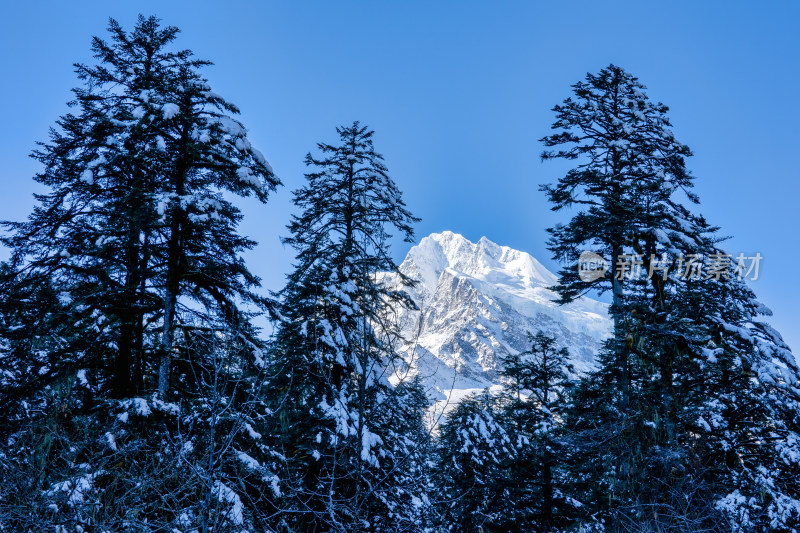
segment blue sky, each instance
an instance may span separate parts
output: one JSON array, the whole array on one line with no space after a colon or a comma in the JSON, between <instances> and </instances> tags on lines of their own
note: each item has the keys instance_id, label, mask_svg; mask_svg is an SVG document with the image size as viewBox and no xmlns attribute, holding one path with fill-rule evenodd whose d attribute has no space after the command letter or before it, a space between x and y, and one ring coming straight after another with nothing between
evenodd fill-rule
<instances>
[{"instance_id":1,"label":"blue sky","mask_svg":"<svg viewBox=\"0 0 800 533\"><path fill-rule=\"evenodd\" d=\"M642 79L651 98L669 104L676 136L696 152L689 162L702 203L699 210L731 237L729 252L763 255L760 279L752 284L759 298L776 312L772 321L796 352L800 350L800 328L796 325L800 250L795 228L800 185L796 154L800 145L800 69L800 4L793 2L480 2L162 2L11 2L4 5L0 28L0 107L3 119L0 131L0 219L21 219L32 209L36 163L27 156L65 108L76 80L71 63L89 60L90 36L104 34L109 15L131 28L137 13L154 14L183 30L177 43L216 63L205 71L214 90L238 105L252 140L266 155L285 185L265 207L246 201L243 231L261 243L247 258L268 289L279 289L292 256L278 241L291 212L290 191L302 184L303 157L319 140L334 141L334 127L357 119L376 129L375 140L413 213L421 217L417 237L448 229L475 240L484 235L498 243L528 251L555 271L545 246L546 228L562 218L551 212L537 186L557 180L564 165L539 162L540 142L553 120L551 107L569 95L569 85L613 62ZM401 259L409 245L397 244L394 255Z\"/></svg>"}]
</instances>

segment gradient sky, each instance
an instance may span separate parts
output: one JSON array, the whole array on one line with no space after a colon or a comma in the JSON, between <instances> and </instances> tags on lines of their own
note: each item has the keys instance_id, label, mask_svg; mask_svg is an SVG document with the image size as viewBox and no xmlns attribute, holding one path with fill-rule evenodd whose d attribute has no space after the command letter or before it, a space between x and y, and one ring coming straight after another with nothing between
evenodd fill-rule
<instances>
[{"instance_id":1,"label":"gradient sky","mask_svg":"<svg viewBox=\"0 0 800 533\"><path fill-rule=\"evenodd\" d=\"M66 108L75 79L72 63L89 61L90 36L104 34L109 16L131 29L138 13L154 14L183 30L177 44L216 64L205 71L214 90L239 106L252 142L265 153L285 185L266 206L246 201L243 231L261 243L247 258L267 289L280 289L292 255L278 242L292 211L289 193L303 182L303 157L319 141L335 141L335 126L359 120L375 129L375 142L412 211L423 220L416 228L418 237L448 229L475 240L484 235L498 243L529 252L553 270L557 269L545 247L545 228L564 218L551 212L537 187L557 179L566 166L540 162L541 143L553 121L552 106L568 96L571 84L613 62L642 79L651 98L668 104L676 136L696 153L689 161L702 203L699 211L730 236L729 253L763 254L760 279L752 284L759 298L776 312L772 321L795 351L800 351L798 316L800 249L795 227L800 180L796 155L800 146L800 2L551 2L293 2L161 2L6 2L0 20L0 117L0 219L23 219L32 209L37 163L26 157ZM393 251L401 259L410 245L399 243Z\"/></svg>"}]
</instances>

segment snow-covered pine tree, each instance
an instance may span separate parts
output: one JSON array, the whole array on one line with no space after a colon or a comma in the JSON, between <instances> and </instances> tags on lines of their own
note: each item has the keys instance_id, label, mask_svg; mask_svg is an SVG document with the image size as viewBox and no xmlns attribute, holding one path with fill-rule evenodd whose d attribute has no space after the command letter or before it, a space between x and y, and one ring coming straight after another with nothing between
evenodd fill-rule
<instances>
[{"instance_id":1,"label":"snow-covered pine tree","mask_svg":"<svg viewBox=\"0 0 800 533\"><path fill-rule=\"evenodd\" d=\"M499 398L485 392L464 398L446 415L437 437L434 459L434 469L431 475L434 487L432 517L438 531L467 532L511 532L517 525L516 501L513 494L516 488L513 484L510 468L518 459L516 454L517 448L503 422L503 416ZM522 528L528 524L521 523Z\"/></svg>"},{"instance_id":2,"label":"snow-covered pine tree","mask_svg":"<svg viewBox=\"0 0 800 533\"><path fill-rule=\"evenodd\" d=\"M795 359L777 332L760 318L770 314L736 272L738 264L718 246L714 231L694 233L693 254L709 274L687 277L678 264L666 278L645 286L631 298L632 345L649 372L647 383L643 381L642 397L649 399L643 420L653 429L654 453L650 453L650 471L663 487L651 491L650 500L668 501L669 512L687 519L687 529L706 527L712 523L727 531L796 531L800 524L800 490L795 482L800 471L800 375ZM659 243L669 248L684 248L680 243L691 235L684 232L667 231ZM686 505L688 491L691 500L701 503L700 510ZM655 237L643 239L652 247Z\"/></svg>"},{"instance_id":3,"label":"snow-covered pine tree","mask_svg":"<svg viewBox=\"0 0 800 533\"><path fill-rule=\"evenodd\" d=\"M590 290L611 291L613 298L611 313L617 339L623 338L623 314L617 311L623 304L625 279L613 275L616 260L632 248L635 237L650 228L650 222L669 217L674 220L677 207L672 193L683 192L690 201L697 202L691 190L692 178L685 167L684 159L692 154L689 148L675 140L664 104L651 102L644 92L644 86L634 77L615 65L610 65L596 75L587 74L586 79L573 85L574 97L553 108L557 118L552 128L560 131L541 140L549 149L542 153L543 161L560 158L578 162L555 185L542 186L555 211L578 206L582 210L565 225L560 224L550 229L550 247L555 259L568 264L559 273L561 281L558 290L563 304ZM611 260L609 274L592 281L584 281L579 276L577 261L579 254L587 250ZM618 381L622 394L626 394L629 387L625 360L620 360ZM624 350L617 350L622 358Z\"/></svg>"},{"instance_id":4,"label":"snow-covered pine tree","mask_svg":"<svg viewBox=\"0 0 800 533\"><path fill-rule=\"evenodd\" d=\"M431 473L433 501L431 512L432 522L443 531L558 531L568 524L578 504L563 491L565 470L560 457L566 452L563 439L562 416L566 405L565 396L571 384L569 374L572 370L566 348L558 349L555 338L540 332L528 334L531 350L509 355L503 362L504 389L499 394L488 391L462 399L446 416L435 441L433 469Z\"/></svg>"},{"instance_id":5,"label":"snow-covered pine tree","mask_svg":"<svg viewBox=\"0 0 800 533\"><path fill-rule=\"evenodd\" d=\"M515 448L513 458L508 465L508 476L510 480L509 499L513 504L508 512L517 526L539 531L560 531L574 510L574 503L562 489L564 472L562 457L566 452L562 435L563 412L566 406L566 395L571 385L570 374L574 371L569 362L569 351L565 348L557 348L556 339L542 332L527 333L531 349L506 357L502 371L506 388L500 418Z\"/></svg>"},{"instance_id":6,"label":"snow-covered pine tree","mask_svg":"<svg viewBox=\"0 0 800 533\"><path fill-rule=\"evenodd\" d=\"M614 334L602 356L602 371L613 380L611 396L617 415L610 418L619 424L609 431L618 435L630 435L629 420L637 391L638 363L626 341L628 311L625 307L627 277L615 275L617 259L634 253L639 235L676 219L679 208L674 199L681 190L693 202L691 177L683 161L691 152L686 146L676 141L671 131L666 105L651 102L645 94L643 85L634 77L615 65L611 65L596 75L587 74L586 80L573 85L573 97L554 107L556 118L553 128L559 132L542 139L549 149L542 154L544 160L562 158L578 163L555 184L542 187L556 210L575 207L582 209L568 223L551 228L550 248L555 258L567 264L560 272L561 283L556 288L564 303L589 290L611 291L613 299L610 311L614 324ZM638 449L623 438L615 452L605 448L615 464L614 488L594 484L604 494L632 494L641 480L630 477L633 472L641 473L641 469L631 464L640 455ZM610 260L610 267L605 276L587 281L580 278L576 262L585 249Z\"/></svg>"},{"instance_id":7,"label":"snow-covered pine tree","mask_svg":"<svg viewBox=\"0 0 800 533\"><path fill-rule=\"evenodd\" d=\"M390 257L388 243L392 230L411 243L415 219L406 208L397 187L388 174L382 158L373 148L372 131L356 122L350 126L337 128L340 144L318 144L320 156L307 155L306 164L313 169L306 176L307 184L294 193L294 202L301 211L288 225L291 235L283 240L296 250L296 265L282 294L282 320L276 334L274 356L277 379L273 383L280 421L280 441L287 469L284 521L288 531L396 531L414 529L415 511L423 502L408 473L414 471L415 448L422 426L413 422L421 417L418 395L408 390L413 384L393 387L388 380L399 361L396 351L397 329L391 316L387 316L387 302L412 305L405 293L391 290L381 280L381 272L395 273L404 283L410 283Z\"/></svg>"},{"instance_id":8,"label":"snow-covered pine tree","mask_svg":"<svg viewBox=\"0 0 800 533\"><path fill-rule=\"evenodd\" d=\"M718 247L717 229L683 205L699 202L690 190L692 179L684 164L690 149L674 140L664 105L650 102L637 79L613 64L572 87L576 96L555 107L557 133L544 139L545 145L560 149L543 153L545 159L562 158L578 162L556 185L543 188L556 209L581 207L569 223L552 228L550 246L556 258L568 263L557 289L565 302L588 290L613 291L614 335L600 359L600 368L578 383L567 422L576 444L573 456L575 487L586 512L611 527L679 527L682 532L714 527L726 531L794 531L800 510L797 487L791 481L798 466L798 372L794 358L778 334L758 318L767 311L734 273L737 264ZM582 250L592 250L612 261L608 273L596 279L580 280L575 262Z\"/></svg>"},{"instance_id":9,"label":"snow-covered pine tree","mask_svg":"<svg viewBox=\"0 0 800 533\"><path fill-rule=\"evenodd\" d=\"M152 315L174 305L178 295L203 303L218 302L233 321L240 315L234 299L261 301L247 289L257 282L236 255L254 244L235 232L241 213L221 195L224 190L243 196L254 194L263 201L278 183L262 154L249 144L243 127L231 116L239 111L212 91L197 70L209 62L193 59L190 51L168 51L178 31L175 27L160 28L156 18L142 18L129 35L113 19L110 24L111 44L95 37L92 48L100 63L95 66L77 65L77 73L86 85L75 90L78 115L66 114L59 122L59 127L34 155L46 168L35 179L52 190L36 197L40 202L27 222L5 223L11 231L2 241L13 250L12 267L26 275L18 277L20 292L44 279L68 283L73 292L61 292L61 301L71 300L83 315L75 319L108 323L102 329L119 348L115 350L118 361L101 372L111 374L114 394L123 396L143 387L130 375L132 367L141 381L145 324L152 330ZM168 331L163 342L170 344L177 311L173 310L161 318ZM58 372L58 361L53 361L44 372L36 365L38 375Z\"/></svg>"},{"instance_id":10,"label":"snow-covered pine tree","mask_svg":"<svg viewBox=\"0 0 800 533\"><path fill-rule=\"evenodd\" d=\"M74 90L76 113L65 114L34 156L45 168L35 179L48 188L26 222L8 223L3 243L12 249L12 260L2 269L2 343L4 437L15 457L3 456L13 470L38 481L14 496L15 528L42 530L61 524L103 524L114 531L147 518L151 523L177 523L181 511L167 503L173 487L185 486L187 469L171 468L180 461L180 450L170 446L179 422L178 402L188 405L204 396L208 368L222 368L227 375L214 383L236 383L226 389L227 417L237 421L243 393L257 387L258 338L249 318L265 307L266 301L252 292L258 281L246 268L240 254L255 244L236 232L241 213L229 198L253 195L263 202L279 183L262 154L251 145L241 124L233 117L239 110L212 91L198 70L209 63L194 58L189 50L171 50L178 28L161 26L156 17L140 17L133 31L127 32L114 20L109 21L110 41L94 38L95 66L75 65L83 86ZM125 476L124 465L134 463L137 457L145 480ZM223 365L219 346L237 346ZM206 482L194 494L180 494L188 499L213 490ZM242 424L233 424L232 437L242 432ZM58 506L59 512L46 509L48 501ZM127 427L125 421L142 419Z\"/></svg>"}]
</instances>

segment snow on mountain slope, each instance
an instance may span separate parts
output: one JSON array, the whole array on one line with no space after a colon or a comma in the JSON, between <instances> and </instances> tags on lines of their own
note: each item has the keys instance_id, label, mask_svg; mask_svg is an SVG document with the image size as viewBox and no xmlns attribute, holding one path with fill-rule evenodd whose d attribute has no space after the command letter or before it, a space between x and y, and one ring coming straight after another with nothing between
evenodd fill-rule
<instances>
[{"instance_id":1,"label":"snow on mountain slope","mask_svg":"<svg viewBox=\"0 0 800 533\"><path fill-rule=\"evenodd\" d=\"M457 400L465 394L497 384L504 356L529 349L526 334L541 330L556 337L560 345L569 348L576 370L587 370L593 366L594 357L611 328L606 304L585 297L564 307L553 302L555 294L547 288L557 282L557 277L529 254L493 243L484 237L476 244L450 231L429 235L410 250L400 267L400 271L419 282L409 292L420 311L397 310L405 340L401 350L406 356L411 372L419 375L429 392L431 399L436 401Z\"/></svg>"}]
</instances>

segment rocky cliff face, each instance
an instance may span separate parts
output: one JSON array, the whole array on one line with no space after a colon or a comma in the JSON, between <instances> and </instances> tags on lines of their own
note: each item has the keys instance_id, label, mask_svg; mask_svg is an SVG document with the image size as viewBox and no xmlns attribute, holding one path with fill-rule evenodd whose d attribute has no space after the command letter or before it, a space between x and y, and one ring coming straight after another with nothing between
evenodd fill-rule
<instances>
[{"instance_id":1,"label":"rocky cliff face","mask_svg":"<svg viewBox=\"0 0 800 533\"><path fill-rule=\"evenodd\" d=\"M410 250L400 267L402 272L418 281L418 285L409 292L420 311L398 311L404 339L402 347L412 372L420 375L433 401L455 400L467 393L497 384L504 356L529 349L526 335L541 330L556 337L561 345L568 347L577 371L591 368L602 341L611 330L606 304L585 297L564 307L553 303L555 294L547 288L556 283L557 278L529 254L496 244L484 238L474 244L456 233L444 232L427 236Z\"/></svg>"}]
</instances>

